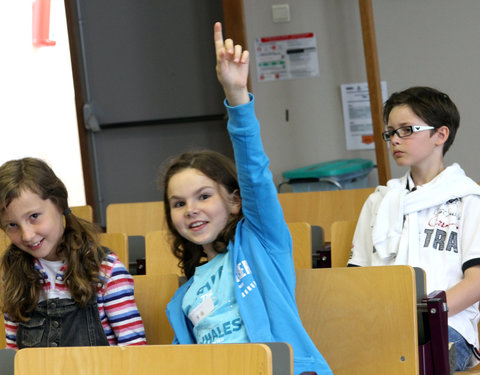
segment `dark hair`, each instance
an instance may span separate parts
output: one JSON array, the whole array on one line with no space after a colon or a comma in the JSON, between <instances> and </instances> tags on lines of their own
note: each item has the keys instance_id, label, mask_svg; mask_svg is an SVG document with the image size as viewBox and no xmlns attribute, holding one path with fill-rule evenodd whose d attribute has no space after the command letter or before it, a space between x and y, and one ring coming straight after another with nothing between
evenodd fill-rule
<instances>
[{"instance_id":1,"label":"dark hair","mask_svg":"<svg viewBox=\"0 0 480 375\"><path fill-rule=\"evenodd\" d=\"M186 277L189 278L193 276L196 267L203 263L202 259L206 256L202 246L193 243L185 239L178 233L171 220L171 212L168 197L168 188L170 180L174 175L186 169L192 168L197 170L218 184L224 187L229 194L239 192L239 185L235 165L233 161L227 157L217 152L210 150L203 150L199 151L192 151L183 153L174 159L169 163L163 176L164 202L166 222L173 237L172 252L179 260L179 265ZM237 224L243 216L241 209L239 213L231 217L223 231L219 235L214 244L214 248L217 252L224 250L229 241L233 241Z\"/></svg>"},{"instance_id":2,"label":"dark hair","mask_svg":"<svg viewBox=\"0 0 480 375\"><path fill-rule=\"evenodd\" d=\"M76 217L68 210L68 194L65 186L48 165L42 160L33 158L25 158L9 161L0 166L0 212L4 211L14 199L19 198L24 191L29 191L36 194L43 200L50 200L65 216L65 225L63 237L56 251L57 255L66 261L66 269L64 281L74 300L81 306L85 306L96 292L99 283L102 284L99 271L101 263L105 254L98 241L98 227L92 223ZM34 267L34 257L20 249L12 243L5 252L1 261L1 273L3 280L3 291L2 310L13 320L28 320L27 316L36 306L43 289L43 278Z\"/></svg>"},{"instance_id":3,"label":"dark hair","mask_svg":"<svg viewBox=\"0 0 480 375\"><path fill-rule=\"evenodd\" d=\"M413 112L427 124L437 129L446 125L449 129L449 136L443 147L443 154L445 154L453 143L460 121L460 115L456 106L448 95L430 87L417 86L409 88L403 91L393 93L388 100L384 103L383 117L385 124L388 124L389 116L394 107L405 105L409 106Z\"/></svg>"}]
</instances>

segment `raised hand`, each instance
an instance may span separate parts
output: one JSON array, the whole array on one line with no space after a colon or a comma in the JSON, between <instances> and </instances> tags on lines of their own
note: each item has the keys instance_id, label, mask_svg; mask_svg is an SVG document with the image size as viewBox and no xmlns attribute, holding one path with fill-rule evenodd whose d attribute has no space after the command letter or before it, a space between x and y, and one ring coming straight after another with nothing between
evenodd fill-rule
<instances>
[{"instance_id":1,"label":"raised hand","mask_svg":"<svg viewBox=\"0 0 480 375\"><path fill-rule=\"evenodd\" d=\"M249 62L249 54L247 50L242 50L242 45L234 45L232 38L224 41L222 31L222 26L220 22L214 24L214 38L217 62L216 69L218 79L223 88L229 105L234 106L247 103L249 100L247 85Z\"/></svg>"}]
</instances>

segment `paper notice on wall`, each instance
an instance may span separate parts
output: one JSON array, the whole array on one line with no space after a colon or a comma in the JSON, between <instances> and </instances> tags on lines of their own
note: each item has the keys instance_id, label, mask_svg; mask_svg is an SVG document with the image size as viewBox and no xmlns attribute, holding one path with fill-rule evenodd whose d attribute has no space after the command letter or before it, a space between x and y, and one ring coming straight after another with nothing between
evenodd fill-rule
<instances>
[{"instance_id":1,"label":"paper notice on wall","mask_svg":"<svg viewBox=\"0 0 480 375\"><path fill-rule=\"evenodd\" d=\"M341 90L347 150L363 150L375 148L371 115L368 85L365 81L364 83L341 84ZM383 102L387 101L387 85L385 81L381 81L381 87Z\"/></svg>"},{"instance_id":2,"label":"paper notice on wall","mask_svg":"<svg viewBox=\"0 0 480 375\"><path fill-rule=\"evenodd\" d=\"M255 41L255 52L257 71L257 79L260 81L271 81L301 78L318 76L319 74L317 49L315 33L302 33L287 35L257 38Z\"/></svg>"}]
</instances>

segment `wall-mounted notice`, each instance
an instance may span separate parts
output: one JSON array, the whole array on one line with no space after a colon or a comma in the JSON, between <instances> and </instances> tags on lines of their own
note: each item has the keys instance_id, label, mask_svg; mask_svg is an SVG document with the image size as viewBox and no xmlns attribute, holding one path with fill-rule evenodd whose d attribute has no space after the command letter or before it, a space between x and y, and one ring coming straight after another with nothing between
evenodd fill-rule
<instances>
[{"instance_id":1,"label":"wall-mounted notice","mask_svg":"<svg viewBox=\"0 0 480 375\"><path fill-rule=\"evenodd\" d=\"M374 142L368 85L365 81L364 83L341 84L341 90L347 150L362 150L375 148ZM383 102L387 100L387 86L386 81L381 81L381 87Z\"/></svg>"},{"instance_id":2,"label":"wall-mounted notice","mask_svg":"<svg viewBox=\"0 0 480 375\"><path fill-rule=\"evenodd\" d=\"M302 33L287 35L257 38L255 41L255 53L257 69L257 77L259 81L271 81L318 76L319 74L317 49L315 33Z\"/></svg>"}]
</instances>

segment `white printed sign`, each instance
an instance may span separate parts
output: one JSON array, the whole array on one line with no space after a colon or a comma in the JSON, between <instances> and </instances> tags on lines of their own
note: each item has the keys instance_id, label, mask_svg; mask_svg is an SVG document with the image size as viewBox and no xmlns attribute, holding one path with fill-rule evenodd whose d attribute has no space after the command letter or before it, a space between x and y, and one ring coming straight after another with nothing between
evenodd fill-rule
<instances>
[{"instance_id":1,"label":"white printed sign","mask_svg":"<svg viewBox=\"0 0 480 375\"><path fill-rule=\"evenodd\" d=\"M370 103L368 87L368 83L364 82L362 83L341 84L341 89L346 140L347 150L362 150L375 148L371 115ZM381 86L383 102L387 100L387 85L385 81L381 81Z\"/></svg>"}]
</instances>

